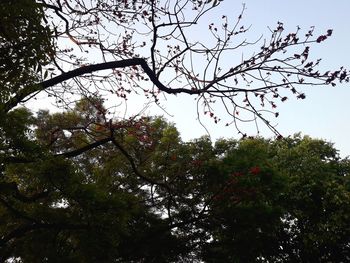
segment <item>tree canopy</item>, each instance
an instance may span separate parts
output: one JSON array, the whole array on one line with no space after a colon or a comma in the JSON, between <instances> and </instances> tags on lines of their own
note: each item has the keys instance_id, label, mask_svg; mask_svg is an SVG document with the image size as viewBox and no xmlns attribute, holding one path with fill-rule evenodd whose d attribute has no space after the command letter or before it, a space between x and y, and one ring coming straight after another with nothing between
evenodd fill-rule
<instances>
[{"instance_id":1,"label":"tree canopy","mask_svg":"<svg viewBox=\"0 0 350 263\"><path fill-rule=\"evenodd\" d=\"M35 116L23 109L11 111L11 120L18 120L4 133L15 133L18 141L9 141L13 150L16 146L17 156L2 155L1 206L1 256L3 261L8 258L19 258L23 262L99 262L311 262L316 258L320 262L346 262L350 256L349 244L350 188L349 176L350 166L348 159L341 159L332 145L324 141L298 135L280 140L267 140L260 138L250 138L239 140L219 140L214 144L206 137L189 142L183 142L174 126L159 118L146 117L117 123L107 129L99 123L99 115L89 102L85 100L79 102L72 111L51 114L44 110Z\"/></svg>"},{"instance_id":2,"label":"tree canopy","mask_svg":"<svg viewBox=\"0 0 350 263\"><path fill-rule=\"evenodd\" d=\"M209 25L205 18L222 1L88 1L74 0L68 1L18 0L0 4L0 71L0 262L21 262L314 262L347 262L350 257L350 206L349 159L341 159L331 143L298 135L272 140L245 137L240 140L223 139L213 143L207 136L185 143L175 126L164 119L136 113L129 117L119 115L105 104L109 97L118 98L127 103L128 98L141 93L153 103L158 103L161 95L187 94L195 96L199 114L203 113L219 124L221 117L216 115L215 107L220 101L230 119L227 125L234 125L243 136L239 121L261 121L277 134L267 115L279 116L275 109L278 100L286 101L289 92L301 99L306 98L301 89L303 85L335 85L340 81L348 81L348 71L343 68L322 73L316 70L321 60L308 60L311 46L322 42L332 35L331 29L319 36L314 36L314 28L302 33L302 28L286 35L282 22L272 31L270 38L252 43L239 37L249 30L242 25L243 10L232 24L229 17L223 16ZM46 100L53 98L60 110L53 113L43 109L33 113L26 102L35 101L37 93L46 93ZM226 58L241 48L257 44L257 52L231 65ZM193 30L204 23L208 29L208 43L192 38Z\"/></svg>"}]
</instances>

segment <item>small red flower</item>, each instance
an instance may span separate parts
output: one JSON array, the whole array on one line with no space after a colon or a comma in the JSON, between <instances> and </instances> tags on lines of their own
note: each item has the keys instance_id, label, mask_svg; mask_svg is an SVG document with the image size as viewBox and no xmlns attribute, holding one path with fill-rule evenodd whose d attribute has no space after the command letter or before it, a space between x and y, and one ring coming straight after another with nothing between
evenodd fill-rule
<instances>
[{"instance_id":1,"label":"small red flower","mask_svg":"<svg viewBox=\"0 0 350 263\"><path fill-rule=\"evenodd\" d=\"M254 175L256 175L260 173L261 171L260 167L256 166L257 167L253 167L250 169L250 173Z\"/></svg>"},{"instance_id":2,"label":"small red flower","mask_svg":"<svg viewBox=\"0 0 350 263\"><path fill-rule=\"evenodd\" d=\"M316 40L317 43L319 43L327 39L327 36L326 35L323 35L319 36Z\"/></svg>"},{"instance_id":3,"label":"small red flower","mask_svg":"<svg viewBox=\"0 0 350 263\"><path fill-rule=\"evenodd\" d=\"M234 177L238 177L243 175L244 174L240 172L236 172L231 175Z\"/></svg>"}]
</instances>

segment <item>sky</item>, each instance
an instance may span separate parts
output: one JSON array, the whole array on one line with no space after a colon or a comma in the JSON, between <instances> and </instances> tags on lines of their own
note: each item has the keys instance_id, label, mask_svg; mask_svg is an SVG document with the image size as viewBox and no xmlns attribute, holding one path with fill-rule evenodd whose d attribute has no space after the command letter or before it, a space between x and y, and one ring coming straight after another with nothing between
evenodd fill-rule
<instances>
[{"instance_id":1,"label":"sky","mask_svg":"<svg viewBox=\"0 0 350 263\"><path fill-rule=\"evenodd\" d=\"M258 37L262 34L269 35L268 26L272 28L276 25L278 21L283 22L286 29L294 30L298 26L306 30L311 26L315 26L315 32L323 34L329 29L333 29L333 34L331 38L319 45L312 47L312 57L317 58L322 58L320 69L337 69L341 66L350 69L350 54L349 50L350 36L350 1L346 0L329 1L325 0L287 0L283 1L277 0L247 0L243 2L238 0L225 0L218 6L216 11L210 16L217 16L226 15L235 17L239 14L244 2L246 8L243 19L244 25L251 25L250 35ZM298 100L291 98L285 103L279 105L280 116L276 122L278 131L284 136L292 135L299 132L317 138L324 139L335 144L335 148L339 150L341 157L350 156L350 125L349 121L350 107L350 82L334 87L304 87L303 90L307 96L305 100ZM191 97L179 96L175 99L167 97L167 111L174 116L165 115L167 119L175 123L184 140L189 140L206 134L206 130L196 121L196 108ZM213 141L221 137L232 138L241 138L233 127L224 127L224 125L215 125L211 122L203 122ZM259 135L266 137L273 137L272 132L264 132Z\"/></svg>"},{"instance_id":2,"label":"sky","mask_svg":"<svg viewBox=\"0 0 350 263\"><path fill-rule=\"evenodd\" d=\"M311 26L315 26L315 34L325 34L328 29L333 29L332 37L321 43L311 47L311 55L314 59L321 58L320 72L330 69L336 70L341 66L350 69L350 53L348 48L350 41L350 0L344 0L244 0L223 0L203 21L204 28L197 28L193 33L192 38L203 38L207 32L207 26L210 21L225 15L234 23L241 11L244 2L246 9L243 16L243 23L246 27L251 26L247 36L253 41L263 35L268 38L271 34L268 27L274 28L278 21L283 23L287 32L293 32L298 26L306 31ZM350 82L334 87L304 87L302 91L306 94L306 100L298 100L291 97L284 103L279 103L278 108L280 115L274 122L278 131L285 137L300 132L305 135L326 140L335 144L335 148L339 150L342 157L350 156L350 141L349 137L350 131L349 115L350 111ZM224 123L214 124L212 120L201 118L204 128L197 119L197 113L196 102L193 96L184 95L168 96L162 98L161 103L166 112L155 106L146 110L144 114L155 115L162 115L176 126L180 132L182 139L186 141L209 134L213 142L221 137L238 139L242 137L233 126L225 127ZM144 108L144 103L135 101L127 106L132 107L135 112ZM254 124L247 125L248 135L257 135ZM263 128L259 136L273 137L274 133ZM40 104L38 107L43 108Z\"/></svg>"}]
</instances>

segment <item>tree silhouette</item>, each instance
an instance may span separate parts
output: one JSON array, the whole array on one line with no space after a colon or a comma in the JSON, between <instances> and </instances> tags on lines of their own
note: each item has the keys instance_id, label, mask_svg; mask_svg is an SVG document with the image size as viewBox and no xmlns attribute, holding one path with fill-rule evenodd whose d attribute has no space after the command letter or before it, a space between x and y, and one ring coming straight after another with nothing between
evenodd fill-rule
<instances>
[{"instance_id":1,"label":"tree silhouette","mask_svg":"<svg viewBox=\"0 0 350 263\"><path fill-rule=\"evenodd\" d=\"M225 15L218 19L208 20L210 12L219 5L221 1L88 1L60 1L38 1L45 13L44 20L51 33L52 50L46 52L52 60L41 69L42 81L25 85L13 90L3 107L6 112L40 91L45 91L66 106L77 97L117 96L126 100L135 93L143 94L155 103L159 103L159 96L163 94L186 94L195 96L199 115L207 115L216 123L223 118L229 120L223 125L234 125L243 136L239 123L249 121L266 125L276 134L280 134L269 121L280 114L275 110L279 101L285 102L290 95L304 100L303 86L318 85L336 85L336 81L349 81L348 74L345 68L323 72L317 70L320 60L309 60L310 47L322 42L332 35L331 28L323 35L315 35L313 27L305 32L298 27L294 32L286 33L282 22L278 22L276 28L271 30L271 37L262 37L250 43L244 36L249 29L244 26L242 22L245 6L235 21ZM226 110L227 116L220 116L215 110L215 104L219 104ZM199 40L192 36L199 30L206 36ZM243 58L231 60L241 53ZM249 48L252 54L243 52Z\"/></svg>"}]
</instances>

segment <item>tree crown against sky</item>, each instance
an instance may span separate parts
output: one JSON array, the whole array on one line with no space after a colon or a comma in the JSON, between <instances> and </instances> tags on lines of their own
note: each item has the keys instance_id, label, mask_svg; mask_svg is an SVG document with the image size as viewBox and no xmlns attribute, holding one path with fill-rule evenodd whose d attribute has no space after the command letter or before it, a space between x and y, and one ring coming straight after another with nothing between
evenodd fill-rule
<instances>
[{"instance_id":1,"label":"tree crown against sky","mask_svg":"<svg viewBox=\"0 0 350 263\"><path fill-rule=\"evenodd\" d=\"M165 94L181 94L194 95L199 118L212 118L213 122L234 127L244 136L241 123L250 122L258 128L265 125L278 135L278 132L271 121L280 114L277 110L278 103L287 101L290 96L295 96L300 99L306 98L302 86L319 85L336 85L336 81L348 81L347 71L343 68L330 70L323 72L318 71L319 60L310 60L309 55L312 50L312 46L320 44L332 35L332 28L317 36L313 27L308 30L297 29L293 32L285 32L283 23L278 22L275 28L271 28L271 36L247 41L245 35L249 29L242 21L244 14L244 8L234 17L223 15L217 18L209 16L221 1L37 1L44 11L44 19L33 32L50 32L49 39L52 45L49 51L47 44L36 36L27 36L28 39L36 37L34 43L42 43L40 56L44 56L36 68L42 81L19 88L20 92L13 90L3 107L7 111L41 91L55 98L62 107L70 107L72 101L85 97L101 95L111 99L111 106L126 103L138 94L144 95L143 103L156 103L166 111L166 105L159 102ZM192 37L198 29L202 31L200 39ZM129 115L138 114L131 111Z\"/></svg>"}]
</instances>

